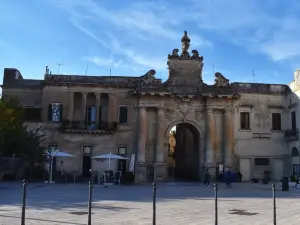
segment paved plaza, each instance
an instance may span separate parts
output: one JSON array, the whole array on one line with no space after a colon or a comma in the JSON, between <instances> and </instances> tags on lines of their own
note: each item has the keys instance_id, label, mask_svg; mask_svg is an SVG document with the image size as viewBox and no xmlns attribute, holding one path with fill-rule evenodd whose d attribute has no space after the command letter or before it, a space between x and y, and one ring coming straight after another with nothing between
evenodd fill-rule
<instances>
[{"instance_id":1,"label":"paved plaza","mask_svg":"<svg viewBox=\"0 0 300 225\"><path fill-rule=\"evenodd\" d=\"M33 183L28 185L26 217L26 225L83 225L87 225L88 195L88 185L80 184L54 184L50 185ZM195 225L214 224L214 196L213 187L203 187L197 184L179 183L158 184L157 197L157 225L169 225ZM121 225L152 224L152 185L128 186L110 186L106 188L96 185L93 190L92 224L115 225ZM225 188L222 183L219 192L219 225L236 225L251 224L259 225L272 224L272 196L271 185L253 184L236 184L230 189ZM22 194L22 183L0 183L0 225L20 225ZM300 220L300 190L292 190L288 192L277 191L277 224L298 225Z\"/></svg>"}]
</instances>

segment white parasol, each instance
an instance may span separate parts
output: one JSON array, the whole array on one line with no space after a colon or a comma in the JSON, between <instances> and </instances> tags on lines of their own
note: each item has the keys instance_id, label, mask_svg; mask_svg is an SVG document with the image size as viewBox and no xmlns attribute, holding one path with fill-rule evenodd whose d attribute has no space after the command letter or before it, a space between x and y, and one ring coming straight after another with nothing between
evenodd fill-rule
<instances>
[{"instance_id":1,"label":"white parasol","mask_svg":"<svg viewBox=\"0 0 300 225\"><path fill-rule=\"evenodd\" d=\"M53 158L56 157L76 157L73 155L69 154L65 152L62 152L57 149L57 150L50 153L50 155L48 152L48 156L50 156L51 160L50 178L49 179L48 183L53 183L52 179L53 175Z\"/></svg>"},{"instance_id":2,"label":"white parasol","mask_svg":"<svg viewBox=\"0 0 300 225\"><path fill-rule=\"evenodd\" d=\"M129 172L134 172L134 168L135 158L135 154L132 154L129 167Z\"/></svg>"},{"instance_id":3,"label":"white parasol","mask_svg":"<svg viewBox=\"0 0 300 225\"><path fill-rule=\"evenodd\" d=\"M120 159L127 160L129 159L118 155L117 155L110 153L108 154L107 154L96 156L90 157L93 159L102 159L109 160L109 171L111 167L111 160L114 159Z\"/></svg>"}]
</instances>

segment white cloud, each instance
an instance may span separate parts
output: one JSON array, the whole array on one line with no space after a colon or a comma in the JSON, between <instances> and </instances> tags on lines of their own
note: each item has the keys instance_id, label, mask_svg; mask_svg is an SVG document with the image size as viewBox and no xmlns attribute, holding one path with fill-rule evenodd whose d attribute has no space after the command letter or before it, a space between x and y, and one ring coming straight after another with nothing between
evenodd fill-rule
<instances>
[{"instance_id":1,"label":"white cloud","mask_svg":"<svg viewBox=\"0 0 300 225\"><path fill-rule=\"evenodd\" d=\"M99 66L107 66L115 68L121 67L125 67L126 66L123 62L119 60L119 61L112 58L107 58L95 56L91 57L84 57L83 60L90 62Z\"/></svg>"},{"instance_id":2,"label":"white cloud","mask_svg":"<svg viewBox=\"0 0 300 225\"><path fill-rule=\"evenodd\" d=\"M284 4L280 1L268 0L202 0L187 0L183 2L178 1L174 2L164 0L150 1L129 1L116 7L109 7L106 1L84 0L51 0L50 2L65 12L74 26L109 50L126 58L123 63L130 61L132 66L166 70L166 53L162 56L158 54L149 56L140 53L148 50L140 50L145 46L149 49L149 44L158 49L162 48L171 43L178 43L183 31L187 26L196 28L189 33L192 47L213 47L212 42L200 34L204 32L214 32L218 39L225 39L242 46L252 53L262 53L274 61L292 60L296 57L300 57L300 31L299 27L300 21L300 2L296 0L290 0L288 4ZM111 36L106 34L107 30L115 36L117 40L111 40Z\"/></svg>"},{"instance_id":3,"label":"white cloud","mask_svg":"<svg viewBox=\"0 0 300 225\"><path fill-rule=\"evenodd\" d=\"M300 15L300 2L296 0L292 0L287 4L280 5L280 2L271 0L264 1L258 0L233 0L229 1L219 0L209 0L202 2L195 0L190 0L194 3L194 8L197 12L191 17L199 21L198 26L202 29L212 30L221 34L235 43L243 46L252 52L259 52L267 55L273 61L289 60L295 57L300 57L300 38L299 40L300 31L299 26L300 22L300 18L296 16Z\"/></svg>"},{"instance_id":4,"label":"white cloud","mask_svg":"<svg viewBox=\"0 0 300 225\"><path fill-rule=\"evenodd\" d=\"M126 4L126 7L122 7L110 9L104 5L103 1L100 5L97 1L89 0L82 1L80 0L58 0L49 2L68 14L69 19L75 27L93 39L100 43L111 52L116 55L120 55L125 57L124 61L129 61L132 66L142 67L146 69L152 68L156 70L165 70L167 67L166 63L167 53L162 56L158 54L154 55L142 55L140 49L147 45L148 49L152 45L158 48L163 47L171 41L178 43L183 32L183 30L178 31L177 26L183 23L186 18L183 14L178 14L178 6L161 2L140 1L133 4ZM193 47L200 47L205 46L212 47L212 43L194 32L191 36ZM103 58L101 55L96 57Z\"/></svg>"}]
</instances>

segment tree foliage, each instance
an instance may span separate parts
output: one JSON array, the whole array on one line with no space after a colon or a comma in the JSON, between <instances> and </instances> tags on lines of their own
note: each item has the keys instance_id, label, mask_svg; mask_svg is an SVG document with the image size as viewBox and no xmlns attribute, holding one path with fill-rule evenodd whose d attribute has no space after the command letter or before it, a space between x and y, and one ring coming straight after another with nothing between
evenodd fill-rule
<instances>
[{"instance_id":1,"label":"tree foliage","mask_svg":"<svg viewBox=\"0 0 300 225\"><path fill-rule=\"evenodd\" d=\"M14 156L23 160L29 166L34 164L35 162L43 160L44 156L44 148L40 145L44 140L44 136L39 134L40 128L34 131L23 125L23 110L19 103L17 99L13 98L6 100L0 99L0 155L5 156Z\"/></svg>"}]
</instances>

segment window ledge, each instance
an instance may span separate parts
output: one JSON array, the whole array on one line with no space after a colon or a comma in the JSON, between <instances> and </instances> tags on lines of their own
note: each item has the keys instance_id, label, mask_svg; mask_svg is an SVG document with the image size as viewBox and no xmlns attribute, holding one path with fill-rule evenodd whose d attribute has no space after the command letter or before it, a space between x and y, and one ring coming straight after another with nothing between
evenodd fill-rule
<instances>
[{"instance_id":1,"label":"window ledge","mask_svg":"<svg viewBox=\"0 0 300 225\"><path fill-rule=\"evenodd\" d=\"M275 132L279 133L280 131L280 133L284 131L285 130L279 129L281 130L277 130L271 129L271 132Z\"/></svg>"},{"instance_id":2,"label":"window ledge","mask_svg":"<svg viewBox=\"0 0 300 225\"><path fill-rule=\"evenodd\" d=\"M251 132L251 129L239 129L240 132Z\"/></svg>"}]
</instances>

